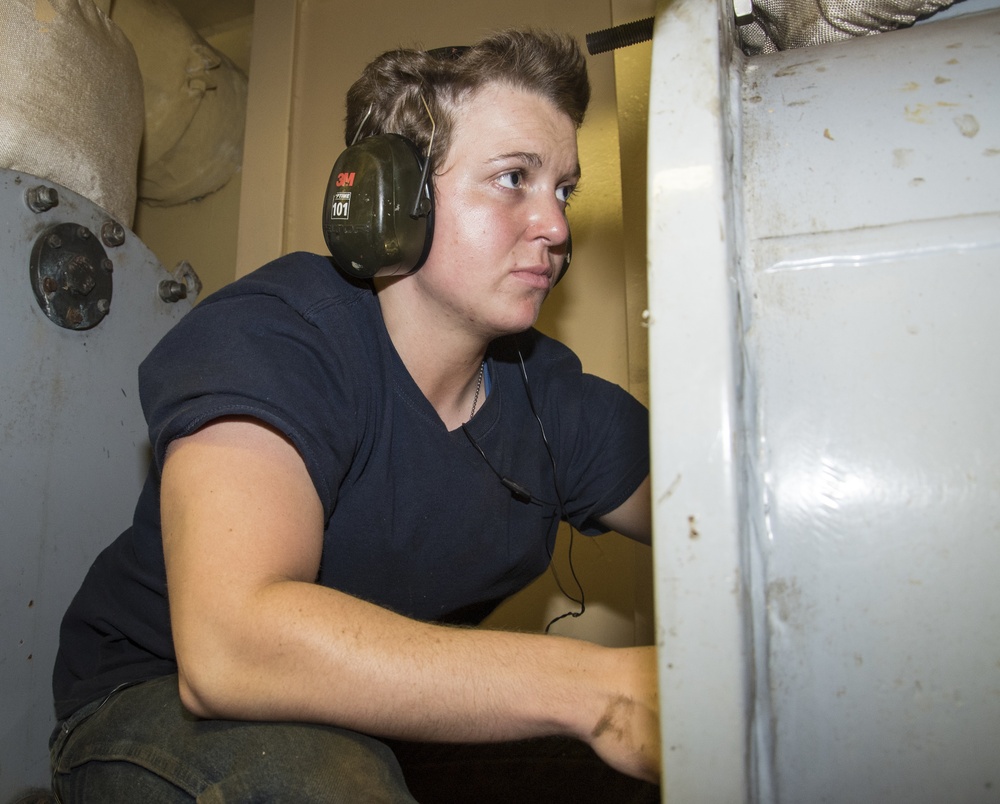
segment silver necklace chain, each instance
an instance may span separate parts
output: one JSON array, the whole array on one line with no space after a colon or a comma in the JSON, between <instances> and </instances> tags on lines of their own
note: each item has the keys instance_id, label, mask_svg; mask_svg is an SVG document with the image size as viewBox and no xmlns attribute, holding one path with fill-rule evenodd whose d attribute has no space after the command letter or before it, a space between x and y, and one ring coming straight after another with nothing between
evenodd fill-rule
<instances>
[{"instance_id":1,"label":"silver necklace chain","mask_svg":"<svg viewBox=\"0 0 1000 804\"><path fill-rule=\"evenodd\" d=\"M474 416L477 406L480 393L484 381L485 359L481 364L471 411L470 416L470 420Z\"/></svg>"}]
</instances>

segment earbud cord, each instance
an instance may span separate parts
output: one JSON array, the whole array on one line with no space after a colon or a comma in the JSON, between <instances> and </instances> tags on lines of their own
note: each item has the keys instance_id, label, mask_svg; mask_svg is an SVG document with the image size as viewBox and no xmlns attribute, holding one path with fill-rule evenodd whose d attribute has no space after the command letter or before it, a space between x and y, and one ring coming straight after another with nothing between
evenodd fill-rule
<instances>
[{"instance_id":1,"label":"earbud cord","mask_svg":"<svg viewBox=\"0 0 1000 804\"><path fill-rule=\"evenodd\" d=\"M562 518L566 520L570 530L568 552L568 559L570 574L579 591L579 600L566 591L552 561L553 555L546 545L550 561L550 566L558 588L565 597L580 607L578 611L570 611L551 619L544 629L545 633L549 633L550 628L557 622L568 617L577 618L584 614L586 607L584 589L576 573L573 563L573 552L575 529L569 520L564 502L559 488L557 470L555 460L540 417L537 412L530 389L525 364L520 349L517 350L518 356L526 393L530 409L539 426L543 443L549 458L553 473L553 484Z\"/></svg>"},{"instance_id":2,"label":"earbud cord","mask_svg":"<svg viewBox=\"0 0 1000 804\"><path fill-rule=\"evenodd\" d=\"M575 529L569 520L566 509L558 484L558 476L554 457L541 420L538 415L528 383L523 357L518 349L521 372L530 409L539 426L543 443L551 464L553 475L553 487L556 493L557 507L561 518L566 520L570 528L570 539L568 549L568 560L570 572L574 582L579 590L579 599L567 592L555 568L552 552L546 541L546 549L552 573L560 592L568 599L580 607L578 611L570 611L554 618L546 625L544 630L547 634L555 623L567 617L577 618L585 613L586 608L584 588L577 575L573 562L573 552ZM488 467L498 478L503 486L508 489L516 500L523 503L553 505L553 503L534 497L528 489L500 473L492 463L469 429L466 423L462 423L461 428L472 445L479 453Z\"/></svg>"}]
</instances>

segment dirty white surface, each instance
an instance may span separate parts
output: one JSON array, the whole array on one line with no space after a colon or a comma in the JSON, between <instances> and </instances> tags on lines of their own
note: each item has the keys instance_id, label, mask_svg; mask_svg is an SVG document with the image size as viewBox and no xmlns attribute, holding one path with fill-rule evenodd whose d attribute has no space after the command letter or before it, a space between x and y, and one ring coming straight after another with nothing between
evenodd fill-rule
<instances>
[{"instance_id":1,"label":"dirty white surface","mask_svg":"<svg viewBox=\"0 0 1000 804\"><path fill-rule=\"evenodd\" d=\"M48 785L48 738L55 725L50 687L60 619L95 555L128 525L146 471L149 449L137 391L137 367L154 343L192 306L189 300L167 305L157 296L158 282L171 277L133 233L125 229L125 243L105 249L114 266L110 313L96 326L83 332L61 327L49 320L36 302L28 275L32 249L38 235L54 224L75 223L98 235L108 215L95 204L64 188L15 171L0 170L0 264L5 288L0 297L0 367L0 547L0 799L5 801L27 785ZM24 204L25 189L41 184L58 189L59 206L38 215Z\"/></svg>"},{"instance_id":2,"label":"dirty white surface","mask_svg":"<svg viewBox=\"0 0 1000 804\"><path fill-rule=\"evenodd\" d=\"M800 802L1000 801L1000 457L1000 355L1000 320L994 310L1000 279L1000 9L956 15L893 33L749 59L731 51L727 30L699 3L672 2L658 16L651 105L650 312L657 581L666 800ZM693 68L689 52L716 51Z\"/></svg>"},{"instance_id":3,"label":"dirty white surface","mask_svg":"<svg viewBox=\"0 0 1000 804\"><path fill-rule=\"evenodd\" d=\"M744 505L734 430L739 428L737 403L739 354L736 288L730 251L735 241L722 112L728 105L720 79L719 5L698 0L680 0L659 4L652 56L648 162L650 399L651 403L655 589L665 801L741 802L747 800L748 690L753 669L746 638L742 561Z\"/></svg>"}]
</instances>

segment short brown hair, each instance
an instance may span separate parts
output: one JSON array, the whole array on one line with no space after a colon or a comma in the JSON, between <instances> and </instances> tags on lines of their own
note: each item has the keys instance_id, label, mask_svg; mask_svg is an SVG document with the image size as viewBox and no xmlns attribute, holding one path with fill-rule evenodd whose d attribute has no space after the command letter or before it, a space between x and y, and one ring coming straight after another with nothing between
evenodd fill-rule
<instances>
[{"instance_id":1,"label":"short brown hair","mask_svg":"<svg viewBox=\"0 0 1000 804\"><path fill-rule=\"evenodd\" d=\"M348 144L356 138L385 133L396 133L409 138L435 164L441 164L449 149L456 108L462 101L489 84L500 84L534 93L546 98L579 127L583 122L590 97L590 88L585 59L576 41L568 36L551 32L511 29L493 33L472 46L441 49L447 52L398 49L384 53L367 65L361 76L348 90L345 133ZM427 154L432 128L428 108L436 126L432 153Z\"/></svg>"}]
</instances>

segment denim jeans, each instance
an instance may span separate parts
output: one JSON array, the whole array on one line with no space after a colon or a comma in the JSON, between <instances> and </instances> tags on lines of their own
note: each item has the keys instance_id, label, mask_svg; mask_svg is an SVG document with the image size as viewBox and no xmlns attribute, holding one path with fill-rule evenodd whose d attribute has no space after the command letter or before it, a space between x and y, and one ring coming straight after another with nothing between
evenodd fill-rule
<instances>
[{"instance_id":1,"label":"denim jeans","mask_svg":"<svg viewBox=\"0 0 1000 804\"><path fill-rule=\"evenodd\" d=\"M62 804L166 804L176 802L207 804L267 802L371 804L414 804L394 755L386 745L371 737L341 728L299 723L200 720L187 713L179 699L176 675L120 689L104 701L86 706L56 731L52 745L53 788Z\"/></svg>"},{"instance_id":2,"label":"denim jeans","mask_svg":"<svg viewBox=\"0 0 1000 804\"><path fill-rule=\"evenodd\" d=\"M179 700L176 675L117 690L106 699L86 706L55 731L52 741L53 788L62 804L192 804L225 804L330 802L348 804L415 803L417 799L424 804L479 804L544 802L548 804L650 804L660 801L659 788L624 776L605 765L585 744L569 739L547 738L498 744L458 745L385 742L349 730L315 724L200 720L186 712Z\"/></svg>"}]
</instances>

